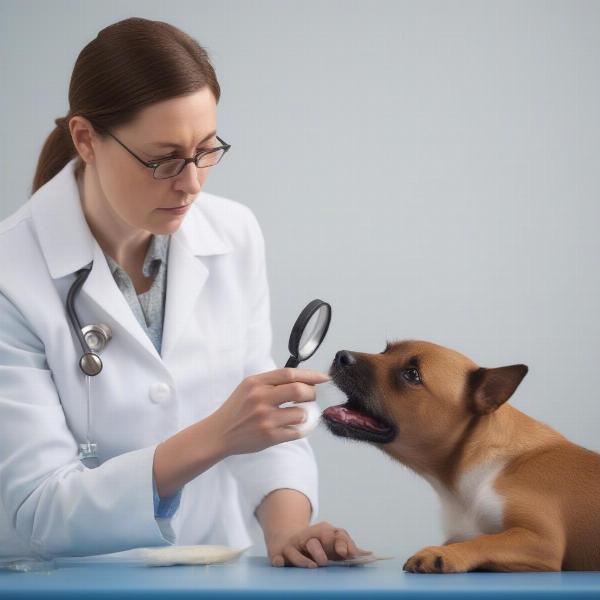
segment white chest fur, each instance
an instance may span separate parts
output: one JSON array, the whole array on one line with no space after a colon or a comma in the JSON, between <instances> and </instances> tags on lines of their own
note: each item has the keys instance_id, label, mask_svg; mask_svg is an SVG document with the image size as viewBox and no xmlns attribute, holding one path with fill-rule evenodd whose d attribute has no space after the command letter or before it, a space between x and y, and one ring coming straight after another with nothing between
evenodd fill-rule
<instances>
[{"instance_id":1,"label":"white chest fur","mask_svg":"<svg viewBox=\"0 0 600 600\"><path fill-rule=\"evenodd\" d=\"M442 508L442 524L447 540L458 541L469 539L478 535L496 533L502 529L504 500L493 487L495 479L504 466L504 462L494 461L476 466L460 476L455 490L451 492L439 484L437 480L429 480L440 496Z\"/></svg>"}]
</instances>

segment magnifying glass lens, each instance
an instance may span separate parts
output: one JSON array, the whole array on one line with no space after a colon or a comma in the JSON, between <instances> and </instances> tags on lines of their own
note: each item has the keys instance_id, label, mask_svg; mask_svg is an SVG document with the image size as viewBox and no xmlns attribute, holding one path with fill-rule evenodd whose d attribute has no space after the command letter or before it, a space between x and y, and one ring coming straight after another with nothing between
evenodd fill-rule
<instances>
[{"instance_id":1,"label":"magnifying glass lens","mask_svg":"<svg viewBox=\"0 0 600 600\"><path fill-rule=\"evenodd\" d=\"M328 306L322 305L311 317L306 325L299 342L298 347L298 359L304 360L313 354L316 349L321 342L324 336L324 331L328 323Z\"/></svg>"}]
</instances>

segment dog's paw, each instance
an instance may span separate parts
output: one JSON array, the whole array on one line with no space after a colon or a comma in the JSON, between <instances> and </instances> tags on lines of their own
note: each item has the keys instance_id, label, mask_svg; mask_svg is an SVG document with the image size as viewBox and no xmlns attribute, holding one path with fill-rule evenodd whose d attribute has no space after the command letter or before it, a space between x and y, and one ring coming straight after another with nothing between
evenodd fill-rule
<instances>
[{"instance_id":1,"label":"dog's paw","mask_svg":"<svg viewBox=\"0 0 600 600\"><path fill-rule=\"evenodd\" d=\"M460 557L456 552L441 546L426 547L422 549L407 560L403 567L403 570L415 573L450 573L463 572L468 570L465 561L461 561Z\"/></svg>"}]
</instances>

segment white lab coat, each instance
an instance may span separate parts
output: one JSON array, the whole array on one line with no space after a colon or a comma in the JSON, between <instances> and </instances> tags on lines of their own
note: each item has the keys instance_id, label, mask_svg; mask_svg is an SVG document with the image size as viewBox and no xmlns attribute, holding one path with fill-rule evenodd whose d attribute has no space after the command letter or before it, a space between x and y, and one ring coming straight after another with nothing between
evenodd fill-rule
<instances>
[{"instance_id":1,"label":"white lab coat","mask_svg":"<svg viewBox=\"0 0 600 600\"><path fill-rule=\"evenodd\" d=\"M317 472L312 450L305 439L273 446L259 453L229 456L184 486L178 511L169 519L155 519L151 473L156 444L215 411L245 376L277 368L271 356L271 324L263 238L255 217L243 204L202 192L171 239L161 357L142 329L114 280L102 251L89 229L82 213L72 160L12 216L0 223L0 556L86 555L121 551L136 547L176 544L225 544L240 548L250 545L254 510L266 494L277 488L293 488L307 495L313 507L312 523L317 514ZM114 335L102 354L105 369L91 381L91 440L97 443L100 466L88 469L78 458L78 444L86 440L87 380L78 367L81 350L66 314L65 300L76 271L93 260L93 268L75 303L82 324L107 323Z\"/></svg>"}]
</instances>

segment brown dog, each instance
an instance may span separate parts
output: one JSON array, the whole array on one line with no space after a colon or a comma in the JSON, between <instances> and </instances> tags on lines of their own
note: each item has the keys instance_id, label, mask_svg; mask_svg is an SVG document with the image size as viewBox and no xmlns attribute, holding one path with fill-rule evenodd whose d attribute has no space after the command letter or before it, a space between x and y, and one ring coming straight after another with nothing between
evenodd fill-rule
<instances>
[{"instance_id":1,"label":"brown dog","mask_svg":"<svg viewBox=\"0 0 600 600\"><path fill-rule=\"evenodd\" d=\"M330 371L333 382L348 396L347 404L326 408L323 417L329 429L336 435L372 443L428 480L441 497L447 540L444 545L424 548L408 559L403 569L414 572L445 573L475 570L516 571L600 570L600 455L572 443L552 429L506 404L529 369L523 364L494 368L481 368L464 355L433 343L410 340L389 344L381 355L342 351L337 353Z\"/></svg>"}]
</instances>

